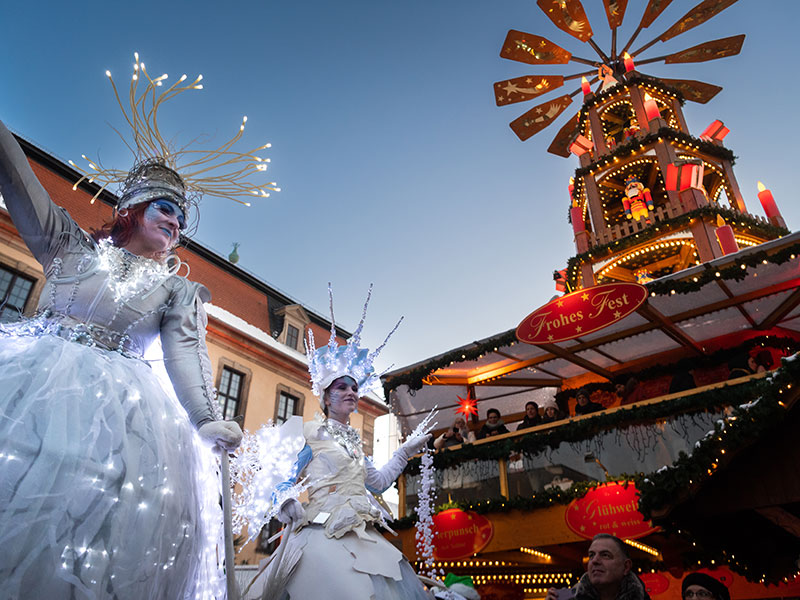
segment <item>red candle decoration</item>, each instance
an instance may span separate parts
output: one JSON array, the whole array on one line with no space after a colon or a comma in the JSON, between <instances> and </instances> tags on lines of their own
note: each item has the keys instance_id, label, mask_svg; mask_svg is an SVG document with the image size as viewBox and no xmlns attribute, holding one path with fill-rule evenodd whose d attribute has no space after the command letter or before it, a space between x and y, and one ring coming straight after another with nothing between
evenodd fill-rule
<instances>
[{"instance_id":1,"label":"red candle decoration","mask_svg":"<svg viewBox=\"0 0 800 600\"><path fill-rule=\"evenodd\" d=\"M758 192L758 197L765 212L766 216L770 219L777 217L781 217L780 211L778 209L772 194L770 190L765 187L761 181L757 182Z\"/></svg>"},{"instance_id":2,"label":"red candle decoration","mask_svg":"<svg viewBox=\"0 0 800 600\"><path fill-rule=\"evenodd\" d=\"M625 51L623 58L624 66L626 73L632 71L635 67L634 61L630 55Z\"/></svg>"},{"instance_id":3,"label":"red candle decoration","mask_svg":"<svg viewBox=\"0 0 800 600\"><path fill-rule=\"evenodd\" d=\"M575 186L574 181L574 177L570 177L569 181L568 190L570 201L571 203L572 201L574 188Z\"/></svg>"},{"instance_id":4,"label":"red candle decoration","mask_svg":"<svg viewBox=\"0 0 800 600\"><path fill-rule=\"evenodd\" d=\"M644 106L646 117L648 121L661 117L656 101L648 93L644 93Z\"/></svg>"},{"instance_id":5,"label":"red candle decoration","mask_svg":"<svg viewBox=\"0 0 800 600\"><path fill-rule=\"evenodd\" d=\"M581 88L584 95L585 96L586 96L592 93L591 87L588 81L584 75L581 79Z\"/></svg>"},{"instance_id":6,"label":"red candle decoration","mask_svg":"<svg viewBox=\"0 0 800 600\"><path fill-rule=\"evenodd\" d=\"M717 224L719 225L716 230L716 235L721 248L724 255L736 252L739 250L738 244L735 239L733 228L725 223L724 219L719 214L717 217Z\"/></svg>"},{"instance_id":7,"label":"red candle decoration","mask_svg":"<svg viewBox=\"0 0 800 600\"><path fill-rule=\"evenodd\" d=\"M570 210L570 214L573 230L575 234L585 231L585 226L582 207L577 206L572 206Z\"/></svg>"}]
</instances>

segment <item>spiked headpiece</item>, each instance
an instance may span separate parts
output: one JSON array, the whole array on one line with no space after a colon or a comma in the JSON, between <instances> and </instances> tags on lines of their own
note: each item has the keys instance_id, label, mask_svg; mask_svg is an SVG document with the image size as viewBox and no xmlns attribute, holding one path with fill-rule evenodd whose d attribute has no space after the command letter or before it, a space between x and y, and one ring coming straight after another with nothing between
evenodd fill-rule
<instances>
[{"instance_id":1,"label":"spiked headpiece","mask_svg":"<svg viewBox=\"0 0 800 600\"><path fill-rule=\"evenodd\" d=\"M111 184L120 184L118 212L140 203L162 198L175 201L188 219L188 210L201 195L224 197L249 206L241 197L246 196L269 197L267 190L279 191L275 183L262 181L270 159L261 157L256 154L272 145L268 143L248 151L232 150L242 135L248 117L243 117L237 133L221 146L211 149L199 149L193 143L177 149L163 138L157 121L158 111L164 102L186 91L203 89L201 74L191 83L186 84L187 76L183 75L171 86L162 91L167 74L151 78L136 52L134 68L129 91L129 110L124 106L110 72L106 71L117 101L130 130L130 137L116 131L134 155L136 163L131 172L104 168L99 161L93 161L82 155L89 165L88 169L79 168L72 160L68 162L84 176L73 185L74 190L84 180L100 183L101 188L93 198L92 202ZM145 86L142 91L139 87L140 81Z\"/></svg>"},{"instance_id":2,"label":"spiked headpiece","mask_svg":"<svg viewBox=\"0 0 800 600\"><path fill-rule=\"evenodd\" d=\"M331 316L331 333L327 346L316 349L312 330L308 330L307 353L313 393L319 397L320 403L324 410L322 397L325 390L334 380L344 376L351 376L359 387L359 394L363 394L378 383L382 374L375 373L373 362L402 321L402 317L377 349L371 352L365 348L360 348L361 335L372 290L372 284L369 288L361 319L355 332L345 345L341 346L337 344L332 292L330 284L328 285Z\"/></svg>"}]
</instances>

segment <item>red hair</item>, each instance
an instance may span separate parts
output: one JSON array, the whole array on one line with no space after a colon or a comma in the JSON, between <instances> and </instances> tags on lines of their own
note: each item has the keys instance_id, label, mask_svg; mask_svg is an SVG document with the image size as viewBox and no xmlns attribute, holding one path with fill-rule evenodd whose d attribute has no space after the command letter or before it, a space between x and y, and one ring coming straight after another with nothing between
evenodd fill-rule
<instances>
[{"instance_id":1,"label":"red hair","mask_svg":"<svg viewBox=\"0 0 800 600\"><path fill-rule=\"evenodd\" d=\"M150 202L142 202L124 211L124 215L119 214L111 221L104 224L101 228L92 230L91 236L96 242L106 238L110 238L116 247L125 247L131 239L135 230L139 227L142 221L144 213Z\"/></svg>"}]
</instances>

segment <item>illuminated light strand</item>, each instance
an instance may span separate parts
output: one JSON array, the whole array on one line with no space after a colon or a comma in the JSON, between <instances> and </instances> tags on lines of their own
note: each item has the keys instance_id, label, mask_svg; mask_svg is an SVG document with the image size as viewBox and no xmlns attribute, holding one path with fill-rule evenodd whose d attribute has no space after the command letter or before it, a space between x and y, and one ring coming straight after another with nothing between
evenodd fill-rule
<instances>
[{"instance_id":1,"label":"illuminated light strand","mask_svg":"<svg viewBox=\"0 0 800 600\"><path fill-rule=\"evenodd\" d=\"M546 553L537 550L532 548L520 547L518 551L529 554L548 561L552 560L552 556Z\"/></svg>"},{"instance_id":2,"label":"illuminated light strand","mask_svg":"<svg viewBox=\"0 0 800 600\"><path fill-rule=\"evenodd\" d=\"M113 89L116 100L130 129L130 139L115 129L125 145L131 150L137 162L148 160L158 160L179 174L188 191L233 200L246 206L250 203L239 198L243 195L269 196L269 191L280 191L275 182L261 181L269 159L257 155L263 150L270 148L271 144L267 143L247 151L239 151L232 149L242 136L248 117L243 117L235 135L217 148L207 150L189 149L193 142L181 148L176 148L162 136L157 119L159 110L165 102L187 91L203 89L201 74L190 83L185 83L188 79L185 74L163 91L158 90L169 77L166 73L152 79L136 52L134 68L127 99L128 109L124 104L110 71L104 72ZM92 204L109 185L123 183L129 173L116 169L108 169L82 155L89 165L90 171L83 169L70 160L69 164L83 175L73 186L74 191L85 179L102 185L92 199ZM145 89L138 89L141 81Z\"/></svg>"},{"instance_id":3,"label":"illuminated light strand","mask_svg":"<svg viewBox=\"0 0 800 600\"><path fill-rule=\"evenodd\" d=\"M632 547L649 554L653 556L659 557L661 555L660 551L655 548L642 543L635 540L627 539L621 540L626 544L632 546Z\"/></svg>"}]
</instances>

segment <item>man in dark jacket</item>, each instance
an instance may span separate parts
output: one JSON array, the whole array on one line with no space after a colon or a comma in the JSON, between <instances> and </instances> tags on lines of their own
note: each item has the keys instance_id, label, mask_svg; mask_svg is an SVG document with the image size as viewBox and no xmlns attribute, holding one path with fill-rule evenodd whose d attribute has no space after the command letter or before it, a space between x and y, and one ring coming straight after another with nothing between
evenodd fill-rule
<instances>
[{"instance_id":1,"label":"man in dark jacket","mask_svg":"<svg viewBox=\"0 0 800 600\"><path fill-rule=\"evenodd\" d=\"M588 552L587 572L571 590L575 600L650 600L643 583L632 571L632 563L625 545L619 538L608 534L598 534L593 539ZM563 600L563 593L552 587L547 593L545 600Z\"/></svg>"},{"instance_id":2,"label":"man in dark jacket","mask_svg":"<svg viewBox=\"0 0 800 600\"><path fill-rule=\"evenodd\" d=\"M592 413L603 410L603 405L591 401L589 394L585 389L580 389L576 395L575 415L578 416Z\"/></svg>"}]
</instances>

